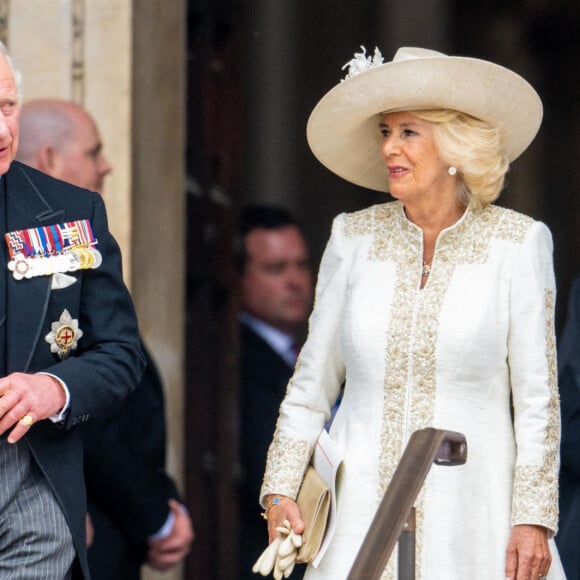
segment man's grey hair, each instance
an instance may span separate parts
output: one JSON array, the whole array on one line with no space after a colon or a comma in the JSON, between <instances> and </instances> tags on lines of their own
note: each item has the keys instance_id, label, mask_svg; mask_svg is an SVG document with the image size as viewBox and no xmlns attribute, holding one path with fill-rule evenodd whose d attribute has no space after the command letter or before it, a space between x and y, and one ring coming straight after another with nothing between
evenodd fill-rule
<instances>
[{"instance_id":1,"label":"man's grey hair","mask_svg":"<svg viewBox=\"0 0 580 580\"><path fill-rule=\"evenodd\" d=\"M0 55L5 59L9 66L13 74L15 82L19 104L22 100L22 90L21 92L22 78L20 72L16 68L10 55L6 47L2 41L0 41Z\"/></svg>"}]
</instances>

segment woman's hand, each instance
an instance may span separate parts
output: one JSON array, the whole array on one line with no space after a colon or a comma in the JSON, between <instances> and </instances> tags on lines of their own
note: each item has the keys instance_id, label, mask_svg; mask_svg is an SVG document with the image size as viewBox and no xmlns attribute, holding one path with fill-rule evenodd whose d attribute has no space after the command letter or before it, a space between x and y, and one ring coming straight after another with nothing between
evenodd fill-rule
<instances>
[{"instance_id":1,"label":"woman's hand","mask_svg":"<svg viewBox=\"0 0 580 580\"><path fill-rule=\"evenodd\" d=\"M273 571L274 580L280 580L289 576L294 568L298 550L302 542L301 534L304 530L304 524L297 504L290 497L277 495L270 495L265 497L266 512L262 515L267 514L269 538L269 544L252 567L253 572L267 576Z\"/></svg>"},{"instance_id":2,"label":"woman's hand","mask_svg":"<svg viewBox=\"0 0 580 580\"><path fill-rule=\"evenodd\" d=\"M286 496L273 495L265 496L265 505L271 507L267 510L268 516L268 530L270 543L279 535L276 528L284 525L284 520L288 521L292 529L296 534L301 535L304 530L304 523L301 517L299 508L295 501ZM279 498L279 503L273 505L274 498Z\"/></svg>"},{"instance_id":3,"label":"woman's hand","mask_svg":"<svg viewBox=\"0 0 580 580\"><path fill-rule=\"evenodd\" d=\"M536 580L547 575L552 559L548 544L548 530L542 526L532 525L517 525L513 527L506 554L506 580Z\"/></svg>"}]
</instances>

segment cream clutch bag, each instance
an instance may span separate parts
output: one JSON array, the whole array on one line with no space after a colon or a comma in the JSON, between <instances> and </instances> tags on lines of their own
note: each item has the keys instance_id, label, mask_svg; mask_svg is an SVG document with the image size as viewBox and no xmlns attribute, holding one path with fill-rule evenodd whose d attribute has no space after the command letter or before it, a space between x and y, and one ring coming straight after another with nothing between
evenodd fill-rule
<instances>
[{"instance_id":1,"label":"cream clutch bag","mask_svg":"<svg viewBox=\"0 0 580 580\"><path fill-rule=\"evenodd\" d=\"M326 529L330 508L331 495L329 488L314 468L310 464L307 469L296 501L300 509L302 518L305 523L305 529L302 535L302 546L298 549L297 560L307 563L314 559L320 549Z\"/></svg>"}]
</instances>

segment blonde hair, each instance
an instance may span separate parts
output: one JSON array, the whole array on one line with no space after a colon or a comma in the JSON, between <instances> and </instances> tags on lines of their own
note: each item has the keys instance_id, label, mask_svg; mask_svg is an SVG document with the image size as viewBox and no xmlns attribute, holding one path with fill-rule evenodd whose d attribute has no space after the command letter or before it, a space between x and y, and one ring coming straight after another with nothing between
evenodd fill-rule
<instances>
[{"instance_id":1,"label":"blonde hair","mask_svg":"<svg viewBox=\"0 0 580 580\"><path fill-rule=\"evenodd\" d=\"M503 187L506 174L509 168L509 161L502 151L499 128L464 113L452 110L435 109L431 110L411 111L414 116L432 123L434 136L442 158L448 163L458 168L459 184L457 193L461 202L472 207L483 207L492 203L498 198Z\"/></svg>"}]
</instances>

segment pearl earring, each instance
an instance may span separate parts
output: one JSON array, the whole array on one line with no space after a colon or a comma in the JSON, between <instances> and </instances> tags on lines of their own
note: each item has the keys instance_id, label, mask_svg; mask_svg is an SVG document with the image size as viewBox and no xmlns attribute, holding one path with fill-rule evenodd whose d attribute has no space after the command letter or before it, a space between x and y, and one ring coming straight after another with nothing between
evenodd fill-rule
<instances>
[{"instance_id":1,"label":"pearl earring","mask_svg":"<svg viewBox=\"0 0 580 580\"><path fill-rule=\"evenodd\" d=\"M448 173L451 177L452 176L456 175L457 171L457 168L453 165L448 168Z\"/></svg>"}]
</instances>

